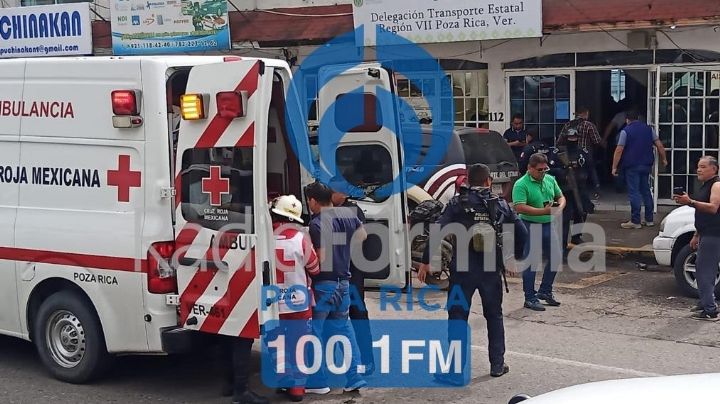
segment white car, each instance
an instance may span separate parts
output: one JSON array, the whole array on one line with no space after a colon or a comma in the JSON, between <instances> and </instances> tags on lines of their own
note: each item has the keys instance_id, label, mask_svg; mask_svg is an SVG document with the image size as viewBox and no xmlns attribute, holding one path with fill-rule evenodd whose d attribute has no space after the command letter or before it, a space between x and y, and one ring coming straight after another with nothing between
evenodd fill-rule
<instances>
[{"instance_id":1,"label":"white car","mask_svg":"<svg viewBox=\"0 0 720 404\"><path fill-rule=\"evenodd\" d=\"M697 297L697 283L695 277L695 263L696 255L689 244L695 231L694 222L695 209L688 206L681 206L666 216L661 223L659 235L653 239L653 251L658 264L673 267L673 271L677 284L685 295L692 297ZM719 276L716 280L716 295L720 295Z\"/></svg>"},{"instance_id":2,"label":"white car","mask_svg":"<svg viewBox=\"0 0 720 404\"><path fill-rule=\"evenodd\" d=\"M707 403L716 402L717 396L716 386L720 383L720 373L700 374L611 380L577 385L557 390L531 398L525 395L519 395L512 398L508 404L601 404L637 404L642 403L665 404L694 403Z\"/></svg>"}]
</instances>

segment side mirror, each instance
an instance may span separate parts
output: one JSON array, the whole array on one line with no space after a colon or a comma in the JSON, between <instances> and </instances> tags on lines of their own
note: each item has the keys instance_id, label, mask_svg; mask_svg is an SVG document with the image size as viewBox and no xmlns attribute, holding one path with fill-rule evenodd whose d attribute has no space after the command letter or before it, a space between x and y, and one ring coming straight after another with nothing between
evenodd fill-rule
<instances>
[{"instance_id":1,"label":"side mirror","mask_svg":"<svg viewBox=\"0 0 720 404\"><path fill-rule=\"evenodd\" d=\"M521 402L525 401L531 398L531 397L525 394L520 394L511 398L508 404L517 404Z\"/></svg>"}]
</instances>

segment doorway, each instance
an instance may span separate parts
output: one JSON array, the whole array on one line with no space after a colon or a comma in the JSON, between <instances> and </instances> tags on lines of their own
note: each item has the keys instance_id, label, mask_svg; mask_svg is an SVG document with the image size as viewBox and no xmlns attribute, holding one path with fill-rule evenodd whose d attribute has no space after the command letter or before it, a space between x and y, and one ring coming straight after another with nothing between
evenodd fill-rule
<instances>
[{"instance_id":1,"label":"doorway","mask_svg":"<svg viewBox=\"0 0 720 404\"><path fill-rule=\"evenodd\" d=\"M576 71L575 99L577 107L587 107L590 111L590 120L597 125L601 137L607 139L607 148L595 148L595 160L596 168L602 189L601 194L609 197L613 194L619 194L624 193L624 181L620 178L615 178L611 175L612 161L618 135L624 124L623 112L634 107L647 117L646 113L648 109L648 69L627 69L617 68L605 70Z\"/></svg>"}]
</instances>

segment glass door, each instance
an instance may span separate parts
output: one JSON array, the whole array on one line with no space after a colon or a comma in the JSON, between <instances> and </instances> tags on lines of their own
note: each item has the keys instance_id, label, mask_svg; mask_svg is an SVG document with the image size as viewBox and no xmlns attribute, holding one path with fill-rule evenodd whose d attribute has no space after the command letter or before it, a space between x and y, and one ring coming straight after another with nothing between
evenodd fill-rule
<instances>
[{"instance_id":1,"label":"glass door","mask_svg":"<svg viewBox=\"0 0 720 404\"><path fill-rule=\"evenodd\" d=\"M507 98L510 102L506 122L510 122L515 114L523 115L526 130L536 132L542 140L548 144L554 144L556 135L560 132L564 124L571 120L575 109L575 72L570 70L552 71L521 71L507 72L506 77L508 85Z\"/></svg>"},{"instance_id":2,"label":"glass door","mask_svg":"<svg viewBox=\"0 0 720 404\"><path fill-rule=\"evenodd\" d=\"M672 188L682 186L691 194L700 188L694 172L697 162L704 154L718 157L718 137L720 133L720 117L718 112L720 104L720 65L703 65L701 66L659 66L656 73L655 115L655 121L662 141L667 151L669 166L659 172L657 176L656 199L662 204L671 203Z\"/></svg>"}]
</instances>

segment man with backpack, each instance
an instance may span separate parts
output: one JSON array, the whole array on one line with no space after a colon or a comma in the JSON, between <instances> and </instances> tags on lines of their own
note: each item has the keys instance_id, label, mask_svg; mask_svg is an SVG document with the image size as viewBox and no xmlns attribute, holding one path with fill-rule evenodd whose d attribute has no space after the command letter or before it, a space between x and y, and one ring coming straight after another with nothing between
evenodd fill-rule
<instances>
[{"instance_id":1,"label":"man with backpack","mask_svg":"<svg viewBox=\"0 0 720 404\"><path fill-rule=\"evenodd\" d=\"M575 119L565 124L559 135L559 139L567 138L574 136L578 137L577 145L582 149L587 150L588 161L585 163L588 170L590 181L593 188L593 195L596 200L599 196L599 188L600 186L594 156L596 146L601 144L602 140L596 125L588 120L590 112L587 107L582 106L577 109Z\"/></svg>"}]
</instances>

